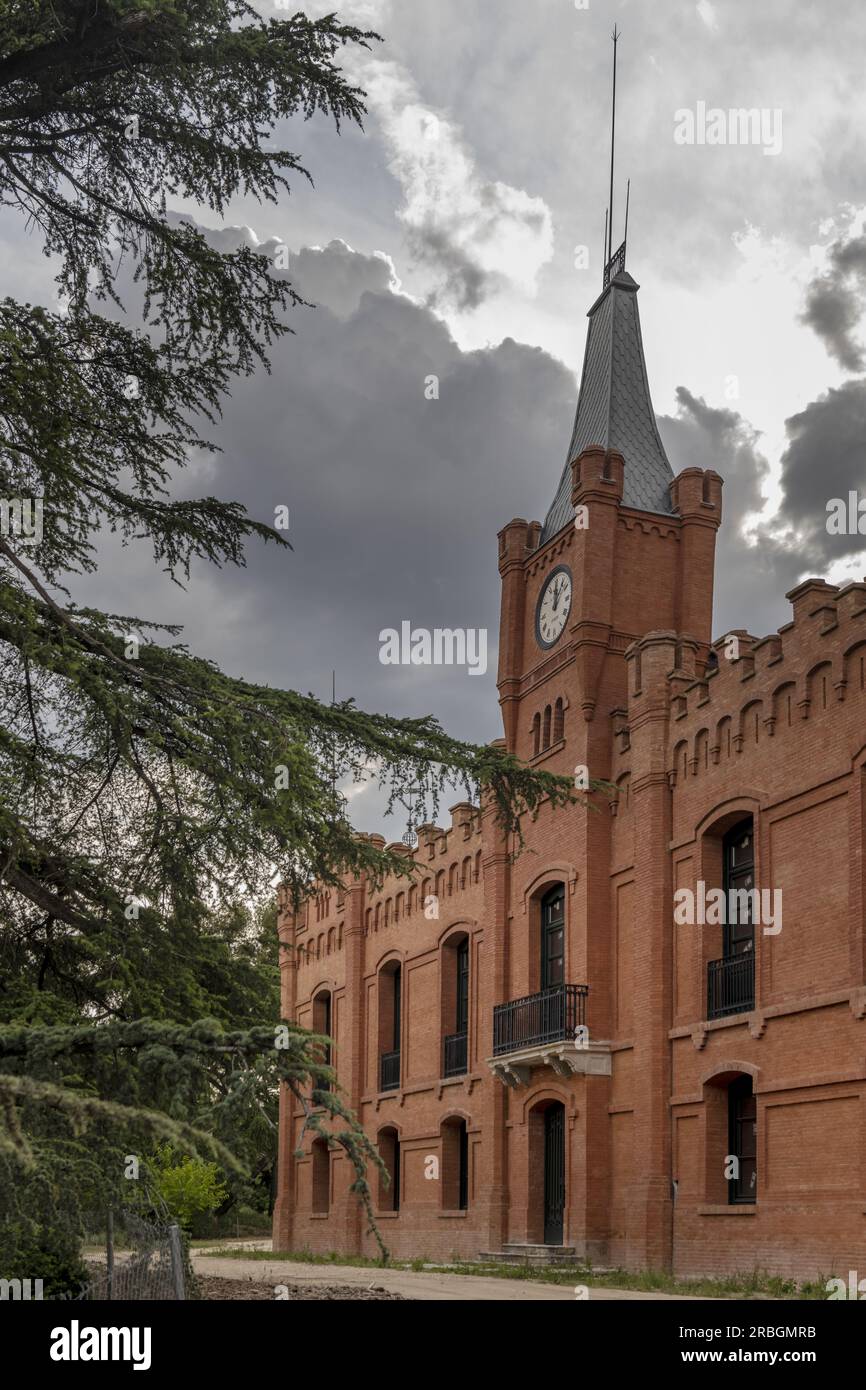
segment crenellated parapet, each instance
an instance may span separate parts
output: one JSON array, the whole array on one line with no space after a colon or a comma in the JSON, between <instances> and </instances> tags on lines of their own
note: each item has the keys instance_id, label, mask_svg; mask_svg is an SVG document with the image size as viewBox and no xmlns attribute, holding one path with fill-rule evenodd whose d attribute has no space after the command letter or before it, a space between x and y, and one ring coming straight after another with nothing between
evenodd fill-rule
<instances>
[{"instance_id":1,"label":"crenellated parapet","mask_svg":"<svg viewBox=\"0 0 866 1390\"><path fill-rule=\"evenodd\" d=\"M431 897L435 897L438 905L471 889L481 879L481 813L471 802L460 802L450 808L451 824L446 828L430 823L420 825L417 831L418 841L414 849L396 843L388 847L412 861L412 875L392 875L387 877L379 888L369 891L365 900L365 934L375 933L416 914L423 915Z\"/></svg>"},{"instance_id":2,"label":"crenellated parapet","mask_svg":"<svg viewBox=\"0 0 866 1390\"><path fill-rule=\"evenodd\" d=\"M419 825L414 848L398 841L387 845L383 835L363 835L373 846L402 856L412 864L409 874L389 874L378 887L360 882L355 888L363 894L361 907L364 936L382 931L414 915L424 916L425 904L434 896L440 904L472 889L482 878L480 809L469 802L460 802L450 808L451 824L446 828L430 823ZM343 949L345 896L348 891L317 883L297 913L289 913L287 902L280 912L280 933L283 940L294 943L299 969Z\"/></svg>"},{"instance_id":3,"label":"crenellated parapet","mask_svg":"<svg viewBox=\"0 0 866 1390\"><path fill-rule=\"evenodd\" d=\"M840 708L849 700L866 696L866 583L851 583L838 587L819 579L807 579L787 595L793 610L792 621L771 635L761 638L737 629L712 643L717 663L690 680L683 679L676 642L670 650L675 659L665 678L670 705L669 758L668 774L671 785L759 742L797 732L820 712ZM630 699L629 720L634 718Z\"/></svg>"}]
</instances>

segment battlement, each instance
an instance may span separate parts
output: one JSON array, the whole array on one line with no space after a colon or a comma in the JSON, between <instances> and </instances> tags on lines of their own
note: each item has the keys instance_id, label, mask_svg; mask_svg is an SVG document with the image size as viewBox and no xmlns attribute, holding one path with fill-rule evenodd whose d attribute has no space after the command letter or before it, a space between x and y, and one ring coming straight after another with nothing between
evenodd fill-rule
<instances>
[{"instance_id":1,"label":"battlement","mask_svg":"<svg viewBox=\"0 0 866 1390\"><path fill-rule=\"evenodd\" d=\"M709 761L717 762L723 751L740 752L748 736L753 742L793 726L866 690L866 583L854 582L838 587L819 579L808 579L787 594L794 616L774 634L759 638L743 630L734 630L713 642L717 665L689 675L690 653L683 658L675 633L654 634L629 650L640 685L630 682L630 706L643 697L649 670L657 680L664 662L668 667L665 677L671 709L671 754L670 777L673 785L686 769L696 773Z\"/></svg>"},{"instance_id":2,"label":"battlement","mask_svg":"<svg viewBox=\"0 0 866 1390\"><path fill-rule=\"evenodd\" d=\"M419 826L414 848L398 841L387 844L387 849L413 862L415 871L411 875L389 874L379 887L366 892L364 903L366 933L390 925L415 912L423 912L426 899L432 896L442 900L464 891L481 881L481 820L479 808L468 802L459 802L450 808L451 824L446 828L429 822ZM345 889L317 883L296 914L292 915L284 891L279 896L281 920L285 921L284 936L310 942L310 947L300 949L300 964L342 948ZM361 832L358 838L367 840L378 849L386 848L385 837Z\"/></svg>"}]
</instances>

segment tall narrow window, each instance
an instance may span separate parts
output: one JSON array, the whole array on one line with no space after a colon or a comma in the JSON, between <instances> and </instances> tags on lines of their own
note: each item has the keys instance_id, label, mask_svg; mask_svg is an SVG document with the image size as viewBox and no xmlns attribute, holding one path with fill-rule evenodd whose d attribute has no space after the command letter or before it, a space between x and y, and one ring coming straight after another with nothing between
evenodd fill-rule
<instances>
[{"instance_id":1,"label":"tall narrow window","mask_svg":"<svg viewBox=\"0 0 866 1390\"><path fill-rule=\"evenodd\" d=\"M540 746L541 734L541 715L537 712L534 717L532 723L532 752L533 756L537 756L541 750Z\"/></svg>"},{"instance_id":2,"label":"tall narrow window","mask_svg":"<svg viewBox=\"0 0 866 1390\"><path fill-rule=\"evenodd\" d=\"M332 1037L332 998L329 991L323 991L314 997L313 1006L313 1031L328 1037ZM331 1045L327 1044L323 1050L322 1059L327 1066L332 1064L332 1052ZM330 1082L326 1079L322 1079L318 1084L317 1090L326 1091L330 1090Z\"/></svg>"},{"instance_id":3,"label":"tall narrow window","mask_svg":"<svg viewBox=\"0 0 866 1390\"><path fill-rule=\"evenodd\" d=\"M728 910L725 915L724 944L724 957L729 958L754 949L754 844L753 819L749 817L737 825L726 835L723 843L725 891Z\"/></svg>"},{"instance_id":4,"label":"tall narrow window","mask_svg":"<svg viewBox=\"0 0 866 1390\"><path fill-rule=\"evenodd\" d=\"M318 1214L327 1214L329 1210L330 1186L330 1159L327 1141L322 1138L318 1138L313 1141L311 1153L312 1165L311 1181L312 1185L311 1198L311 1211Z\"/></svg>"},{"instance_id":5,"label":"tall narrow window","mask_svg":"<svg viewBox=\"0 0 866 1390\"><path fill-rule=\"evenodd\" d=\"M468 1209L468 1186L469 1174L468 1169L469 1159L468 1131L465 1121L460 1124L459 1137L459 1163L458 1186L458 1210L464 1210Z\"/></svg>"},{"instance_id":6,"label":"tall narrow window","mask_svg":"<svg viewBox=\"0 0 866 1390\"><path fill-rule=\"evenodd\" d=\"M469 1194L469 1150L467 1124L464 1119L450 1118L443 1123L441 1131L443 1164L441 1198L444 1210L467 1210Z\"/></svg>"},{"instance_id":7,"label":"tall narrow window","mask_svg":"<svg viewBox=\"0 0 866 1390\"><path fill-rule=\"evenodd\" d=\"M457 977L455 1033L465 1033L468 1027L469 979L469 942L467 937L460 944L457 949Z\"/></svg>"},{"instance_id":8,"label":"tall narrow window","mask_svg":"<svg viewBox=\"0 0 866 1390\"><path fill-rule=\"evenodd\" d=\"M541 903L541 989L545 990L563 984L564 980L564 910L565 898L563 885L558 885L545 895Z\"/></svg>"},{"instance_id":9,"label":"tall narrow window","mask_svg":"<svg viewBox=\"0 0 866 1390\"><path fill-rule=\"evenodd\" d=\"M452 1077L465 1074L467 1070L468 1054L469 992L469 938L465 935L453 936L444 945L442 955L442 1001L441 1022L443 1037L443 1076Z\"/></svg>"},{"instance_id":10,"label":"tall narrow window","mask_svg":"<svg viewBox=\"0 0 866 1390\"><path fill-rule=\"evenodd\" d=\"M543 728L542 749L545 750L550 747L551 737L551 708L549 705L545 707L543 719Z\"/></svg>"},{"instance_id":11,"label":"tall narrow window","mask_svg":"<svg viewBox=\"0 0 866 1390\"><path fill-rule=\"evenodd\" d=\"M564 735L564 707L562 698L557 698L554 709L553 732L553 741L557 742L563 739Z\"/></svg>"},{"instance_id":12,"label":"tall narrow window","mask_svg":"<svg viewBox=\"0 0 866 1390\"><path fill-rule=\"evenodd\" d=\"M394 972L393 981L393 991L394 995L393 1010L394 1022L392 1044L394 1051L399 1052L401 1044L401 1039L402 973L399 965Z\"/></svg>"},{"instance_id":13,"label":"tall narrow window","mask_svg":"<svg viewBox=\"0 0 866 1390\"><path fill-rule=\"evenodd\" d=\"M734 1204L755 1203L757 1187L757 1119L756 1104L751 1077L743 1076L732 1082L728 1089L729 1143L729 1157L735 1160L733 1171L728 1187L729 1203Z\"/></svg>"},{"instance_id":14,"label":"tall narrow window","mask_svg":"<svg viewBox=\"0 0 866 1390\"><path fill-rule=\"evenodd\" d=\"M401 969L399 963L389 962L380 971L378 979L378 999L379 1019L378 1023L380 1068L379 1089L383 1091L399 1089L401 1074L400 1064L401 1032Z\"/></svg>"},{"instance_id":15,"label":"tall narrow window","mask_svg":"<svg viewBox=\"0 0 866 1390\"><path fill-rule=\"evenodd\" d=\"M380 1131L378 1138L378 1149L389 1178L387 1185L381 1173L379 1177L379 1210L399 1212L400 1206L400 1142L397 1130L392 1127L388 1127Z\"/></svg>"}]
</instances>

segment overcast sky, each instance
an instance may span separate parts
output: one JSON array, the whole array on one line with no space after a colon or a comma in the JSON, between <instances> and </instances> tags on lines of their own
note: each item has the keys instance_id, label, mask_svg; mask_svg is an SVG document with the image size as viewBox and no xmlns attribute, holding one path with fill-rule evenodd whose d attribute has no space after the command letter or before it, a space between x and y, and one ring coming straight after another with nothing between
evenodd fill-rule
<instances>
[{"instance_id":1,"label":"overcast sky","mask_svg":"<svg viewBox=\"0 0 866 1390\"><path fill-rule=\"evenodd\" d=\"M101 573L74 594L79 600L185 624L185 641L233 673L328 695L334 667L338 693L393 714L435 713L454 734L482 741L501 735L495 685L498 613L497 532L513 515L542 519L556 490L571 430L589 307L600 291L602 235L609 173L610 29L620 25L614 246L621 238L626 178L631 178L628 269L641 285L639 303L653 400L672 467L712 466L726 479L716 581L715 633L739 626L763 636L789 619L784 593L804 576L863 577L862 536L829 537L825 525L828 498L864 492L866 249L866 86L861 78L866 26L862 5L699 0L588 0L360 0L338 7L340 17L377 28L386 41L352 64L369 97L366 130L337 133L324 119L288 124L275 138L299 154L315 178L273 208L238 201L221 229L200 208L177 206L234 245L242 237L290 248L289 279L319 307L293 311L295 336L276 346L272 375L238 383L216 435L225 455L191 469L180 490L237 499L266 521L280 504L290 507L293 554L252 547L243 572L196 571L185 595L155 574L148 549L106 552ZM378 633L405 620L424 627L487 628L488 674L471 678L464 669L381 666ZM3 291L51 304L53 285L37 242L8 211L0 220ZM682 113L756 107L775 137L744 145L677 142ZM358 823L373 829L376 803L359 798ZM424 396L428 376L439 377L439 400Z\"/></svg>"}]
</instances>

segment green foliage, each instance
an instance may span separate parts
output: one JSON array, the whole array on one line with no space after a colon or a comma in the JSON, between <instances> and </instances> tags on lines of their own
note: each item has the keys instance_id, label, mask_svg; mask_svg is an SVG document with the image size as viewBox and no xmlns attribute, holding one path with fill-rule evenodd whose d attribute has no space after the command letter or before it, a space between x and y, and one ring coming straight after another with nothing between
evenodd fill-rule
<instances>
[{"instance_id":1,"label":"green foliage","mask_svg":"<svg viewBox=\"0 0 866 1390\"><path fill-rule=\"evenodd\" d=\"M42 1295L44 1299L77 1298L88 1279L88 1272L80 1254L80 1240L78 1234L62 1227L53 1217L48 1224L39 1225L29 1221L10 1222L0 1225L0 1277L8 1279L41 1279L43 1283Z\"/></svg>"},{"instance_id":2,"label":"green foliage","mask_svg":"<svg viewBox=\"0 0 866 1390\"><path fill-rule=\"evenodd\" d=\"M80 1234L83 1211L129 1201L125 1159L167 1141L195 1159L219 1162L240 1200L249 1174L274 1165L277 1088L284 1083L306 1109L308 1129L328 1131L355 1164L355 1190L370 1212L366 1167L378 1157L335 1089L319 1093L318 1039L292 1026L289 1050L272 1046L279 1006L271 885L278 877L296 902L316 877L335 884L356 873L412 872L406 860L357 838L335 784L345 777L377 777L393 800L414 782L429 789L434 815L440 790L456 781L495 812L506 847L524 815L574 798L569 781L529 769L500 749L455 742L433 718L397 719L230 677L177 642L177 629L79 606L72 595L77 575L95 569L97 532L151 545L154 562L180 583L194 562L241 565L249 538L285 548L284 537L230 500L177 500L173 484L193 452L208 451L207 426L218 417L234 377L264 366L299 297L261 254L219 251L187 218L171 215L168 200L187 199L219 218L236 193L272 202L287 194L289 176L309 177L296 156L268 139L278 124L319 113L360 125L364 98L337 66L342 49L376 40L334 17L263 19L242 0L21 0L0 8L0 197L35 228L57 267L58 308L0 302L0 499L43 499L43 535L36 545L0 534L0 1217L36 1239L49 1208L59 1229ZM134 266L136 304L119 303L117 268Z\"/></svg>"},{"instance_id":3,"label":"green foliage","mask_svg":"<svg viewBox=\"0 0 866 1390\"><path fill-rule=\"evenodd\" d=\"M169 1144L159 1147L150 1165L156 1192L165 1204L172 1218L188 1232L192 1229L193 1219L197 1214L215 1211L224 1201L228 1190L221 1179L217 1165L188 1155L178 1156Z\"/></svg>"}]
</instances>

